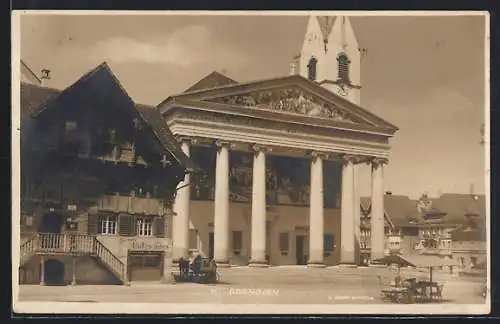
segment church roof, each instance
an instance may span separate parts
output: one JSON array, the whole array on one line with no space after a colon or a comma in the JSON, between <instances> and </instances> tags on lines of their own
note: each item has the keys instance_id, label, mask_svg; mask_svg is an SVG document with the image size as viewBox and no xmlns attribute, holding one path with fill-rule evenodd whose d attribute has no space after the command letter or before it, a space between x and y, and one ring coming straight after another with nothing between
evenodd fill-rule
<instances>
[{"instance_id":1,"label":"church roof","mask_svg":"<svg viewBox=\"0 0 500 324\"><path fill-rule=\"evenodd\" d=\"M188 89L183 92L185 93L200 90L214 88L218 87L237 83L236 81L216 71L214 71L208 75L197 82Z\"/></svg>"},{"instance_id":2,"label":"church roof","mask_svg":"<svg viewBox=\"0 0 500 324\"><path fill-rule=\"evenodd\" d=\"M335 94L314 82L307 79L299 75L289 75L287 76L242 83L230 83L216 87L193 90L168 97L157 106L164 114L170 105L184 100L188 100L192 102L201 102L227 96L243 96L251 92L262 91L271 91L293 86L309 91L311 93L326 100L343 111L356 116L356 118L363 120L366 125L374 129L391 135L397 131L397 127L366 109L359 106Z\"/></svg>"},{"instance_id":3,"label":"church roof","mask_svg":"<svg viewBox=\"0 0 500 324\"><path fill-rule=\"evenodd\" d=\"M37 118L41 116L48 110L54 107L51 103L83 86L83 91L98 91L105 89L107 97L111 95L111 91L118 89L117 95L121 94L121 98L125 99L123 107L131 107L133 112L137 114L150 129L160 144L178 163L182 165L190 172L201 172L200 168L189 159L180 148L178 143L156 108L149 106L135 103L132 100L121 86L118 80L106 63L102 64L91 70L66 89L62 90L47 88L40 86L23 83L21 85L21 113L22 119L31 118Z\"/></svg>"}]
</instances>

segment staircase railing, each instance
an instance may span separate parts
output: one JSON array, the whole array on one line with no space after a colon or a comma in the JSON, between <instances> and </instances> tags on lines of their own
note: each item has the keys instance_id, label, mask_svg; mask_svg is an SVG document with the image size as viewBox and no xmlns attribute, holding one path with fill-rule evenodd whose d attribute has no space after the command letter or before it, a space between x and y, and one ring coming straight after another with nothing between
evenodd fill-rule
<instances>
[{"instance_id":1,"label":"staircase railing","mask_svg":"<svg viewBox=\"0 0 500 324\"><path fill-rule=\"evenodd\" d=\"M21 265L28 261L31 256L36 253L58 254L81 255L95 255L122 281L125 277L125 264L117 257L103 244L93 235L74 233L66 233L62 234L56 233L37 233L34 237L22 243L20 247L20 263Z\"/></svg>"},{"instance_id":2,"label":"staircase railing","mask_svg":"<svg viewBox=\"0 0 500 324\"><path fill-rule=\"evenodd\" d=\"M36 241L32 238L31 238L21 244L20 249L20 263L22 264L26 262L36 251Z\"/></svg>"},{"instance_id":3,"label":"staircase railing","mask_svg":"<svg viewBox=\"0 0 500 324\"><path fill-rule=\"evenodd\" d=\"M125 266L123 262L117 257L103 244L96 238L94 238L95 248L95 253L98 258L105 264L117 275L119 279L124 280L125 278Z\"/></svg>"}]
</instances>

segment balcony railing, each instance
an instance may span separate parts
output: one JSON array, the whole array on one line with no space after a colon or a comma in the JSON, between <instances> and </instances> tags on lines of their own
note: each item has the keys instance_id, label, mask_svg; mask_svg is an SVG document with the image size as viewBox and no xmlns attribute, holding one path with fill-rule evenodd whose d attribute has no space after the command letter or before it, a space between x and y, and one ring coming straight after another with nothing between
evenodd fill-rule
<instances>
[{"instance_id":1,"label":"balcony railing","mask_svg":"<svg viewBox=\"0 0 500 324\"><path fill-rule=\"evenodd\" d=\"M81 255L86 254L91 254L95 252L94 243L94 237L86 234L70 233L65 234L49 233L37 233L33 239L27 241L21 245L21 257L34 252L40 253L67 254L72 254L72 253Z\"/></svg>"},{"instance_id":2,"label":"balcony railing","mask_svg":"<svg viewBox=\"0 0 500 324\"><path fill-rule=\"evenodd\" d=\"M56 233L37 233L33 238L26 241L21 244L20 251L21 264L29 260L30 257L35 254L46 254L53 255L58 254L62 255L85 256L85 255L98 257L120 279L124 279L125 273L125 267L122 261L100 242L95 236L91 235L75 233L66 233L62 234Z\"/></svg>"}]
</instances>

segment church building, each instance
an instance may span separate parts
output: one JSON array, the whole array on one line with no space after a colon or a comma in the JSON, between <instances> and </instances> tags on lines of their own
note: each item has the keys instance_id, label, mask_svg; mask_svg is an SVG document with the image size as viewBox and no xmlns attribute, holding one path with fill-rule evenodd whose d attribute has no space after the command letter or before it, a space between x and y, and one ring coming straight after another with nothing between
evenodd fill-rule
<instances>
[{"instance_id":1,"label":"church building","mask_svg":"<svg viewBox=\"0 0 500 324\"><path fill-rule=\"evenodd\" d=\"M271 79L240 83L215 71L182 93L170 96L157 106L167 126L178 139L185 154L205 171L203 179L194 174L187 174L175 197L173 223L173 259L185 258L193 249L215 258L219 266L240 265L260 266L277 265L307 265L320 267L340 264L353 266L360 263L360 201L358 179L359 165L371 164L371 181L370 256L372 260L385 256L384 165L388 163L390 148L389 140L399 129L361 106L361 54L349 17L310 17L300 54L293 58L289 75Z\"/></svg>"}]
</instances>

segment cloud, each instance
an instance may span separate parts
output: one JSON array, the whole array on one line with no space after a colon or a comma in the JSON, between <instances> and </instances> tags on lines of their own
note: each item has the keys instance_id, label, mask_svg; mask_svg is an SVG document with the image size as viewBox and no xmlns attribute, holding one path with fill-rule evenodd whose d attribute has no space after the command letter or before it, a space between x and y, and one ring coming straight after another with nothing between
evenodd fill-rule
<instances>
[{"instance_id":1,"label":"cloud","mask_svg":"<svg viewBox=\"0 0 500 324\"><path fill-rule=\"evenodd\" d=\"M169 64L184 67L208 63L216 66L222 63L227 63L232 64L237 63L244 64L249 58L237 49L221 42L214 38L211 32L207 27L200 25L193 25L176 30L168 35L164 39L148 41L138 39L118 37L110 38L97 42L92 51L93 55L112 62L123 63Z\"/></svg>"}]
</instances>

